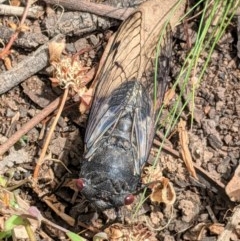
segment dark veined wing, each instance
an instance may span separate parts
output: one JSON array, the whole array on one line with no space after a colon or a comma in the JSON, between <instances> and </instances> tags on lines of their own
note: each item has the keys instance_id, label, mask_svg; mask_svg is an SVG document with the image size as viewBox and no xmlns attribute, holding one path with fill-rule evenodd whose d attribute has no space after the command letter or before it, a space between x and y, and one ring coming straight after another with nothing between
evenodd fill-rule
<instances>
[{"instance_id":1,"label":"dark veined wing","mask_svg":"<svg viewBox=\"0 0 240 241\"><path fill-rule=\"evenodd\" d=\"M143 99L139 103L139 111L136 112L136 121L134 130L138 141L139 141L138 148L139 155L140 167L144 164L149 153L151 147L155 132L155 117L161 106L169 79L170 64L172 52L172 33L171 28L168 23L165 28L161 29L158 40L159 43L154 45L156 46L152 48L149 48L148 55L153 56L150 58L148 58L146 62L142 63L142 76L140 79L141 84L144 86L143 91L141 95ZM141 112L141 109L146 110Z\"/></svg>"},{"instance_id":2,"label":"dark veined wing","mask_svg":"<svg viewBox=\"0 0 240 241\"><path fill-rule=\"evenodd\" d=\"M141 58L141 36L142 14L141 12L137 12L126 20L120 27L117 33L110 49L109 54L103 66L99 75L99 82L95 92L95 95L89 119L85 137L86 149L90 148L97 139L104 134L107 129L115 122L118 114L125 99L124 96L119 102L117 106L114 106L114 110L111 109L111 103L109 103L112 92L120 86L123 82L132 80L132 79L137 77L140 66Z\"/></svg>"},{"instance_id":3,"label":"dark veined wing","mask_svg":"<svg viewBox=\"0 0 240 241\"><path fill-rule=\"evenodd\" d=\"M152 139L154 132L154 119L156 107L153 103L154 89L154 79L153 75L156 56L156 47L159 36L160 29L154 29L156 32L143 40L143 17L141 11L137 11L123 23L117 33L110 49L109 54L98 77L99 82L96 90L87 128L85 137L86 149L86 154L88 158L94 150L98 142L102 137L117 121L125 112L127 103L129 103L127 96L123 94L118 96L117 102L112 102L112 93L121 87L125 82L129 82L134 80L140 82L142 87L139 91L138 105L134 114L134 126L133 130L136 137L138 156L138 164L143 165L147 157L152 143ZM168 47L170 37L164 33L159 56L159 67L158 76L159 84L156 88L157 97L162 99L166 84L166 76L168 75L169 51L171 44ZM157 107L161 104L158 100ZM163 67L167 69L162 70Z\"/></svg>"},{"instance_id":4,"label":"dark veined wing","mask_svg":"<svg viewBox=\"0 0 240 241\"><path fill-rule=\"evenodd\" d=\"M146 152L149 153L155 133L156 119L155 119L160 109L169 80L170 65L172 53L172 32L170 24L167 24L165 28L161 29L159 35L158 42L155 47L152 51L151 55L155 57L151 58L148 58L148 60L143 67L143 71L141 81L141 83L145 83L145 91L149 93L152 100L152 103L154 115L154 120L153 120L155 124L153 129L148 137L148 142ZM139 115L139 122L143 121ZM141 145L140 148L144 148Z\"/></svg>"}]
</instances>

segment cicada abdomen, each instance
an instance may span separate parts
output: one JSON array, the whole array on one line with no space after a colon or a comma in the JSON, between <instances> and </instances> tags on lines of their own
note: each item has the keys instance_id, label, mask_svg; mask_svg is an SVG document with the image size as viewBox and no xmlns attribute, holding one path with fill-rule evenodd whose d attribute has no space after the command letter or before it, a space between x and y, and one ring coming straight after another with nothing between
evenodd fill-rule
<instances>
[{"instance_id":1,"label":"cicada abdomen","mask_svg":"<svg viewBox=\"0 0 240 241\"><path fill-rule=\"evenodd\" d=\"M165 18L166 12L163 13L158 1L150 1L144 4L123 23L117 32L109 51L109 53L98 75L98 85L96 89L88 122L85 139L85 160L81 169L80 178L77 183L80 188L83 195L98 209L102 210L110 208L115 208L126 204L130 204L133 200L133 195L136 191L140 180L141 171L148 157L152 143L155 129L154 125L156 112L160 107L167 83L172 46L171 41L171 33L170 26L165 24ZM158 21L154 22L151 18L151 11L158 15ZM154 71L156 67L158 70L157 83L154 83ZM159 39L162 38L159 52L156 51ZM169 6L168 12L172 6Z\"/></svg>"}]
</instances>

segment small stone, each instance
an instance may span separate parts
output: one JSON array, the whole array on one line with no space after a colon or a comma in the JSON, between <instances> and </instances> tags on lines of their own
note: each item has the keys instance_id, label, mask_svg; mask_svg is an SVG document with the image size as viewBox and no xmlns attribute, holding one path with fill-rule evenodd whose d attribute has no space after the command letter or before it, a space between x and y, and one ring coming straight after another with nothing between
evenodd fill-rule
<instances>
[{"instance_id":1,"label":"small stone","mask_svg":"<svg viewBox=\"0 0 240 241\"><path fill-rule=\"evenodd\" d=\"M219 87L218 86L216 96L217 100L224 100L225 96L225 88Z\"/></svg>"},{"instance_id":2,"label":"small stone","mask_svg":"<svg viewBox=\"0 0 240 241\"><path fill-rule=\"evenodd\" d=\"M208 115L210 119L214 119L216 115L216 110L213 108L212 107L208 113Z\"/></svg>"},{"instance_id":3,"label":"small stone","mask_svg":"<svg viewBox=\"0 0 240 241\"><path fill-rule=\"evenodd\" d=\"M224 106L224 102L222 101L218 101L216 104L216 111L221 111L222 107Z\"/></svg>"},{"instance_id":4,"label":"small stone","mask_svg":"<svg viewBox=\"0 0 240 241\"><path fill-rule=\"evenodd\" d=\"M221 148L223 144L219 137L213 134L210 134L207 139L210 146L216 150Z\"/></svg>"},{"instance_id":5,"label":"small stone","mask_svg":"<svg viewBox=\"0 0 240 241\"><path fill-rule=\"evenodd\" d=\"M223 174L229 171L228 169L228 165L226 163L222 163L218 165L217 170L218 173Z\"/></svg>"},{"instance_id":6,"label":"small stone","mask_svg":"<svg viewBox=\"0 0 240 241\"><path fill-rule=\"evenodd\" d=\"M228 144L232 141L232 136L228 134L228 136L227 134L224 138L225 143Z\"/></svg>"},{"instance_id":7,"label":"small stone","mask_svg":"<svg viewBox=\"0 0 240 241\"><path fill-rule=\"evenodd\" d=\"M16 112L11 110L10 108L7 108L6 115L6 117L10 118L14 116Z\"/></svg>"},{"instance_id":8,"label":"small stone","mask_svg":"<svg viewBox=\"0 0 240 241\"><path fill-rule=\"evenodd\" d=\"M207 151L204 151L203 158L204 162L206 163L212 159L213 157L213 153L209 151L205 150Z\"/></svg>"}]
</instances>

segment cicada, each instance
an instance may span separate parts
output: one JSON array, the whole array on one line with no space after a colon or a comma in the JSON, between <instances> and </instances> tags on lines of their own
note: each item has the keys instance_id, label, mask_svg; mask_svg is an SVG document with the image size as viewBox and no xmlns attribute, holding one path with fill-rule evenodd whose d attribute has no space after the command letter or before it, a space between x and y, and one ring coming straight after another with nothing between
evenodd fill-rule
<instances>
[{"instance_id":1,"label":"cicada","mask_svg":"<svg viewBox=\"0 0 240 241\"><path fill-rule=\"evenodd\" d=\"M156 4L160 1L149 1L155 3L155 6L144 5L137 10L127 19L122 24L116 34L112 43L107 57L98 75L98 83L91 109L85 136L85 159L80 172L80 177L77 184L83 194L96 209L102 210L114 208L132 203L134 199L134 195L138 189L142 169L148 158L155 131L155 117L161 105L169 77L169 73L172 47L170 26L165 23L165 14L161 18L162 10L159 4L155 10ZM155 11L155 14L159 14L158 21L153 23L151 11Z\"/></svg>"}]
</instances>

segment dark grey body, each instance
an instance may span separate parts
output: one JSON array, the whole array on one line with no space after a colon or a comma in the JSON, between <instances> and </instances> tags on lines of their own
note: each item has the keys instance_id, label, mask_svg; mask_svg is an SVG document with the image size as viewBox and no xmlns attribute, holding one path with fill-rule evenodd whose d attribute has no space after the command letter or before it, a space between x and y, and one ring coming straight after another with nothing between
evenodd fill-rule
<instances>
[{"instance_id":1,"label":"dark grey body","mask_svg":"<svg viewBox=\"0 0 240 241\"><path fill-rule=\"evenodd\" d=\"M96 208L102 210L122 206L127 195L132 193L136 193L139 182L142 169L147 160L152 143L155 130L155 119L156 113L160 106L166 88L169 70L169 64L171 52L171 34L169 30L165 32L161 51L156 56L156 47L159 37L159 33L161 29L153 28L149 38L142 34L142 28L144 28L143 15L143 11L137 11L122 24L117 33L110 49L109 54L104 64L98 77L98 83L87 127L85 139L85 159L80 174L80 178L84 181L84 186L81 192L90 202ZM154 68L156 58L158 58L158 65L157 82L154 84ZM154 99L154 90L155 92L155 102ZM145 38L144 42L141 40Z\"/></svg>"},{"instance_id":2,"label":"dark grey body","mask_svg":"<svg viewBox=\"0 0 240 241\"><path fill-rule=\"evenodd\" d=\"M124 199L128 194L136 192L137 186L139 184L140 172L144 160L140 160L137 144L137 139L134 128L134 122L137 118L144 119L149 118L150 112L150 106L152 102L148 95L143 91L143 87L140 82L134 80L126 82L113 92L109 102L112 106L109 106L111 114L115 115L115 121L112 125L105 133L98 142L96 147L91 151L87 152L85 157L89 160L84 162L80 176L85 178L88 184L88 188L83 189L82 193L96 206L101 209L105 209L120 206L124 204ZM119 102L124 98L119 117L114 111L119 104ZM108 124L106 120L106 127Z\"/></svg>"}]
</instances>

